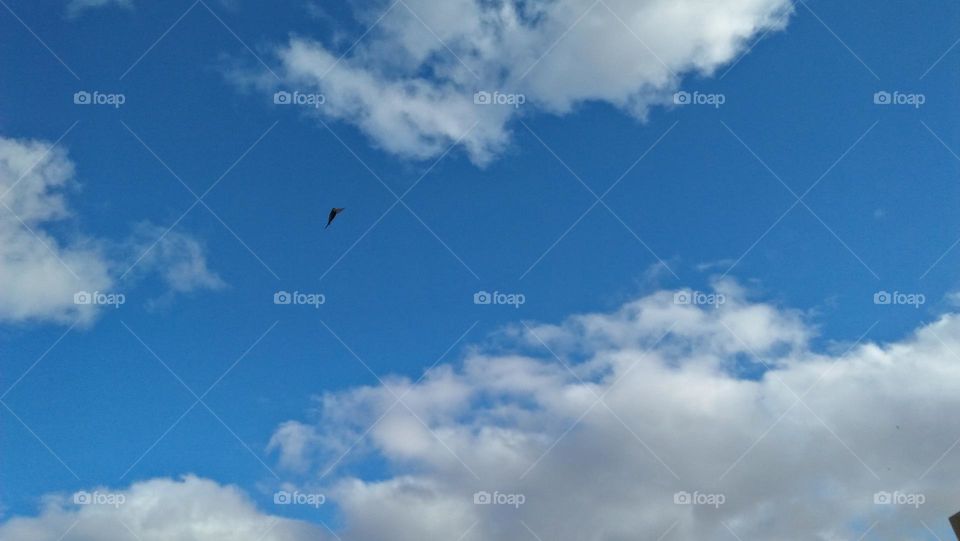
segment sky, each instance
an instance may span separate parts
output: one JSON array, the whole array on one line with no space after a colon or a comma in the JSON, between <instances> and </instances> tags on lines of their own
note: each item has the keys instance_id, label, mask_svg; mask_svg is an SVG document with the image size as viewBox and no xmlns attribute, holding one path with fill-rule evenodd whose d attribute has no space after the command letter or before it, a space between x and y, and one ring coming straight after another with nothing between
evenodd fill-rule
<instances>
[{"instance_id":1,"label":"sky","mask_svg":"<svg viewBox=\"0 0 960 541\"><path fill-rule=\"evenodd\" d=\"M959 6L947 0L918 3L800 0L461 0L283 1L0 0L0 534L0 541L372 539L797 539L950 539L946 517L957 511L960 363L960 229ZM331 207L346 208L325 230Z\"/></svg>"}]
</instances>

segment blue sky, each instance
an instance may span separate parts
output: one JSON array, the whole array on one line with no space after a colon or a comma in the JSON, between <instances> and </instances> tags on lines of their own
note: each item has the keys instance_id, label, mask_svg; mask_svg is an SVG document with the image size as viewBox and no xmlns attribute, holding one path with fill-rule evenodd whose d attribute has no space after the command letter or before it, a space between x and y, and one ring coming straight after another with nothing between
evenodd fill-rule
<instances>
[{"instance_id":1,"label":"blue sky","mask_svg":"<svg viewBox=\"0 0 960 541\"><path fill-rule=\"evenodd\" d=\"M65 192L70 216L42 224L43 232L65 244L83 238L110 254L111 290L126 295L124 305L100 310L79 324L48 311L27 317L5 314L0 330L4 410L0 410L0 502L6 518L37 515L43 495L189 474L237 485L260 505L268 505L277 486L310 477L284 468L269 443L278 426L291 419L318 421L316 396L378 385L388 373L416 380L434 362L456 366L475 348L497 351L520 322L557 323L574 314L615 312L624 303L662 290L711 290L721 274L749 290L748 298L798 314L815 333L808 341L811 351L839 352L865 335L874 342L899 342L954 309L960 218L955 211L960 170L957 89L959 8L946 0L904 6L893 2L798 3L781 28L759 29L704 73L680 67L677 78L633 110L616 101L530 93L483 158L441 136L439 149L393 150L384 138L417 138L417 133L372 133L349 108L334 112L274 104L274 90L304 88L306 77L280 58L291 39L321 42L353 68L375 65L391 39L371 31L369 50L360 39L382 2L331 6L302 2L148 2L92 7L68 15L67 3L6 0L0 12L0 137L55 142L76 169ZM372 456L344 464L344 473L370 480L400 475L407 466ZM444 81L441 70L462 64L455 44L414 72L428 82ZM275 291L318 293L326 298L320 307L273 304ZM476 291L522 293L525 303L516 307L474 304ZM271 508L277 515L346 524L335 505L318 512ZM124 95L121 107L74 104L79 91ZM874 304L879 291L924 295L920 307ZM676 91L724 97L722 106L673 104ZM875 104L875 92L923 96L922 106ZM159 236L176 242L128 268ZM574 64L556 83L575 86L581 64ZM190 251L189 277L168 274ZM333 206L347 208L329 230L322 229ZM168 431L196 399L212 386L209 394ZM765 367L745 368L758 379ZM946 538L945 523L930 527Z\"/></svg>"}]
</instances>

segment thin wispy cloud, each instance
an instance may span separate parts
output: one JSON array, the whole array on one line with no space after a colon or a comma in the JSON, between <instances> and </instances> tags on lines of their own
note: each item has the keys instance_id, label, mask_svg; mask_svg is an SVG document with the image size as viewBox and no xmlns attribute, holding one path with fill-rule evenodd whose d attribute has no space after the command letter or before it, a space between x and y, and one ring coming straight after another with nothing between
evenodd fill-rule
<instances>
[{"instance_id":1,"label":"thin wispy cloud","mask_svg":"<svg viewBox=\"0 0 960 541\"><path fill-rule=\"evenodd\" d=\"M76 17L87 11L97 9L112 7L132 8L134 4L132 0L71 0L67 3L66 12L69 17Z\"/></svg>"}]
</instances>

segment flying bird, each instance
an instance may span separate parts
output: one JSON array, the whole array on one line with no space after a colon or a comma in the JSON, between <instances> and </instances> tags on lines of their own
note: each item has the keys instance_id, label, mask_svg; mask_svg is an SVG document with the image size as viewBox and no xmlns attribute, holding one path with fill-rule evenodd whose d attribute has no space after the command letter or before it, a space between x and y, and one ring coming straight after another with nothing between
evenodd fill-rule
<instances>
[{"instance_id":1,"label":"flying bird","mask_svg":"<svg viewBox=\"0 0 960 541\"><path fill-rule=\"evenodd\" d=\"M338 214L344 210L346 209L342 208L338 208L334 207L336 208L332 208L329 214L327 223L325 229L329 227Z\"/></svg>"}]
</instances>

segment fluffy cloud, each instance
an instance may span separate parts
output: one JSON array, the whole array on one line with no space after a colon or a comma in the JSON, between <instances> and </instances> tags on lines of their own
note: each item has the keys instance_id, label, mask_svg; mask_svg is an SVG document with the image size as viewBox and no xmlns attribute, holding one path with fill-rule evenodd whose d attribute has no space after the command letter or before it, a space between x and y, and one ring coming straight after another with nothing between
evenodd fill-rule
<instances>
[{"instance_id":1,"label":"fluffy cloud","mask_svg":"<svg viewBox=\"0 0 960 541\"><path fill-rule=\"evenodd\" d=\"M960 315L946 314L893 344L851 343L821 354L810 345L815 332L799 313L752 300L732 281L715 284L725 302L717 307L675 302L690 291L657 291L609 313L580 314L557 324L525 324L507 333L509 348L473 349L461 363L438 365L417 383L402 377L386 377L385 383L323 394L313 421L289 421L279 426L270 444L285 465L295 468L284 489L323 492L339 514L337 538L343 541L449 539L557 540L696 539L858 539L869 530L869 539L927 538L928 529L947 539L946 517L957 510L959 420L950 413L960 408ZM182 481L152 480L123 490L123 506L71 506L54 497L36 517L10 519L0 525L0 541L40 540L86 541L134 538L197 541L330 539L328 530L264 515L236 489L190 477ZM477 491L516 505L473 503Z\"/></svg>"},{"instance_id":2,"label":"fluffy cloud","mask_svg":"<svg viewBox=\"0 0 960 541\"><path fill-rule=\"evenodd\" d=\"M950 452L960 434L960 420L949 413L960 407L960 315L946 315L894 344L856 343L827 355L809 347L813 331L799 314L747 299L746 293L730 281L716 285L726 302L717 308L674 303L675 291L661 291L633 301L613 312L576 316L556 325L526 325L514 331L515 353L471 352L460 366L440 365L418 383L391 377L382 385L324 394L319 400L322 414L314 423L289 422L279 428L273 442L285 460L312 461L314 474L302 477L303 485L326 492L344 516L344 541L440 539L467 539L533 539L528 528L542 539L660 539L715 539L732 538L730 530L742 539L856 539L872 526L871 539L904 539L927 532L923 524L946 534L945 518L960 508L954 489L960 482L959 456ZM473 504L475 491L525 496L521 506ZM684 492L709 501L723 500L720 506L675 504L675 494ZM386 473L351 474L354 466L374 458ZM887 491L898 504L874 504Z\"/></svg>"},{"instance_id":3,"label":"fluffy cloud","mask_svg":"<svg viewBox=\"0 0 960 541\"><path fill-rule=\"evenodd\" d=\"M76 188L73 163L61 148L52 148L49 142L22 140L0 137L0 275L0 322L43 321L90 323L96 316L98 306L91 304L74 304L74 294L80 291L111 291L117 287L118 275L141 256L148 245L161 236L162 229L144 224L129 240L112 241L73 234L67 238L51 233L56 227L73 219L66 197L68 191ZM187 233L171 232L159 242L138 265L161 275L171 292L182 292L202 288L216 288L223 285L218 276L208 269L201 245Z\"/></svg>"},{"instance_id":4,"label":"fluffy cloud","mask_svg":"<svg viewBox=\"0 0 960 541\"><path fill-rule=\"evenodd\" d=\"M642 119L651 105L664 103L686 73L708 75L743 52L751 36L783 27L792 8L791 0L532 0L450 0L442 2L427 0L381 0L362 8L358 18L371 30L353 48L347 40L335 52L324 43L296 36L278 50L281 76L287 86L324 93L327 100L317 113L353 123L387 151L415 158L434 157L458 140L475 163L485 164L509 143L508 123L520 109L506 105L474 105L473 95L478 91L523 94L526 104L556 114L565 114L582 102L594 101L608 103Z\"/></svg>"},{"instance_id":5,"label":"fluffy cloud","mask_svg":"<svg viewBox=\"0 0 960 541\"><path fill-rule=\"evenodd\" d=\"M91 305L73 305L73 294L80 290L99 291L108 290L112 283L109 273L109 264L99 247L88 239L76 238L66 244L57 240L44 229L49 223L67 218L69 213L63 191L72 185L73 165L64 152L57 149L48 152L50 144L37 141L22 141L0 137L0 201L6 206L0 206L0 320L49 319L59 321L90 321L96 308Z\"/></svg>"},{"instance_id":6,"label":"fluffy cloud","mask_svg":"<svg viewBox=\"0 0 960 541\"><path fill-rule=\"evenodd\" d=\"M298 541L324 539L322 528L261 513L241 491L231 486L223 486L208 480L187 476L181 480L155 479L135 484L123 491L96 490L102 502L123 502L118 505L97 504L74 505L71 498L57 497L49 498L39 516L31 518L14 518L0 526L0 541L126 541L133 539L144 541Z\"/></svg>"}]
</instances>

